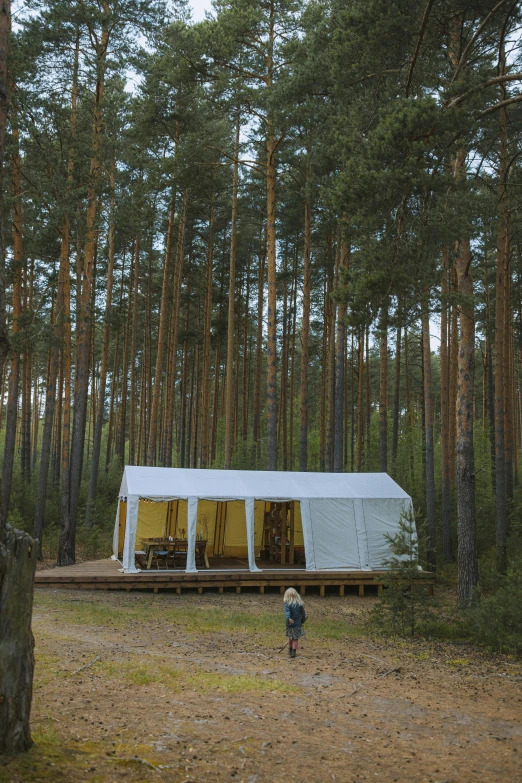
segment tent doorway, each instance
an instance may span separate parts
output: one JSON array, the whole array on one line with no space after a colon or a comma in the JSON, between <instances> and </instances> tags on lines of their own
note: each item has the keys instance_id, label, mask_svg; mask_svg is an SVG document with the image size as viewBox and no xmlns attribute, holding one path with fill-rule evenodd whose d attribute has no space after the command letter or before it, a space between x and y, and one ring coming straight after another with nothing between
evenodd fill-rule
<instances>
[{"instance_id":1,"label":"tent doorway","mask_svg":"<svg viewBox=\"0 0 522 783\"><path fill-rule=\"evenodd\" d=\"M288 566L300 565L306 567L306 561L299 501L291 500L283 502L264 502L262 529L258 530L256 525L256 549L258 548L256 564L261 568L269 568L275 565ZM259 519L256 513L256 523Z\"/></svg>"}]
</instances>

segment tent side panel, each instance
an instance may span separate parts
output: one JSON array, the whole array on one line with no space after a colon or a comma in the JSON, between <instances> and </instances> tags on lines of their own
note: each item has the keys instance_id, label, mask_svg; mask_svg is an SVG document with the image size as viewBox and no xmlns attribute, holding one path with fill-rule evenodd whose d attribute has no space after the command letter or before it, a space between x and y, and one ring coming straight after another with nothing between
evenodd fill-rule
<instances>
[{"instance_id":1,"label":"tent side panel","mask_svg":"<svg viewBox=\"0 0 522 783\"><path fill-rule=\"evenodd\" d=\"M136 568L135 561L136 539L139 500L139 496L129 495L127 498L127 512L122 562L125 573L136 573L140 570Z\"/></svg>"},{"instance_id":2,"label":"tent side panel","mask_svg":"<svg viewBox=\"0 0 522 783\"><path fill-rule=\"evenodd\" d=\"M368 542L364 509L364 501L360 499L353 500L354 508L358 547L360 565L362 569L370 569L370 560L368 548Z\"/></svg>"},{"instance_id":3,"label":"tent side panel","mask_svg":"<svg viewBox=\"0 0 522 783\"><path fill-rule=\"evenodd\" d=\"M126 525L127 505L127 501L119 501L118 508L118 530L117 553L117 557L120 558L124 555L123 554L125 535Z\"/></svg>"},{"instance_id":4,"label":"tent side panel","mask_svg":"<svg viewBox=\"0 0 522 783\"><path fill-rule=\"evenodd\" d=\"M316 569L327 569L344 568L357 569L361 568L354 506L352 499L322 499L320 500L310 500L310 513Z\"/></svg>"},{"instance_id":5,"label":"tent side panel","mask_svg":"<svg viewBox=\"0 0 522 783\"><path fill-rule=\"evenodd\" d=\"M226 508L224 551L224 557L248 557L247 529L246 522L245 501L233 501L227 503Z\"/></svg>"},{"instance_id":6,"label":"tent side panel","mask_svg":"<svg viewBox=\"0 0 522 783\"><path fill-rule=\"evenodd\" d=\"M398 533L401 514L411 506L411 501L402 499L365 499L363 503L367 537L370 568L375 569L382 568L385 560L393 555L390 544L386 539L386 535L394 536Z\"/></svg>"},{"instance_id":7,"label":"tent side panel","mask_svg":"<svg viewBox=\"0 0 522 783\"><path fill-rule=\"evenodd\" d=\"M140 499L138 509L137 535L136 540L137 547L141 549L141 539L146 538L160 538L166 535L167 516L168 506L168 502L159 502Z\"/></svg>"},{"instance_id":8,"label":"tent side panel","mask_svg":"<svg viewBox=\"0 0 522 783\"><path fill-rule=\"evenodd\" d=\"M306 499L300 499L299 502L300 513L302 524L306 561L306 570L316 570L314 535L311 518L310 500Z\"/></svg>"}]
</instances>

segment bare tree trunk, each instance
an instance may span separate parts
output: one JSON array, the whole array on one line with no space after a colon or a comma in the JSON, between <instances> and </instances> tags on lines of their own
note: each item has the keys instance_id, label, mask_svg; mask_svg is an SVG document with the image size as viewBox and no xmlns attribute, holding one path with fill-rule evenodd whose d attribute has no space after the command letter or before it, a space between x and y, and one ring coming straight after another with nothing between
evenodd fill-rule
<instances>
[{"instance_id":1,"label":"bare tree trunk","mask_svg":"<svg viewBox=\"0 0 522 783\"><path fill-rule=\"evenodd\" d=\"M308 190L311 176L310 168L308 165L306 188L304 204L304 252L302 310L301 337L300 409L300 471L307 471L308 467L308 383L310 314L311 284L311 204Z\"/></svg>"},{"instance_id":2,"label":"bare tree trunk","mask_svg":"<svg viewBox=\"0 0 522 783\"><path fill-rule=\"evenodd\" d=\"M176 386L179 325L181 316L181 293L185 252L185 241L189 203L189 190L185 189L183 195L179 221L174 272L173 289L171 311L171 326L169 367L170 377L168 381L170 389L169 407L167 413L167 458L168 466L172 466L172 455L174 439L175 394Z\"/></svg>"},{"instance_id":3,"label":"bare tree trunk","mask_svg":"<svg viewBox=\"0 0 522 783\"><path fill-rule=\"evenodd\" d=\"M361 472L362 468L363 458L364 418L363 419L364 406L364 327L360 327L358 341L358 384L357 407L357 472Z\"/></svg>"},{"instance_id":4,"label":"bare tree trunk","mask_svg":"<svg viewBox=\"0 0 522 783\"><path fill-rule=\"evenodd\" d=\"M58 301L57 312L52 326L53 338L53 343L51 347L48 377L47 382L44 421L40 461L40 471L39 475L33 527L34 538L37 543L37 553L38 559L42 559L42 537L50 458L56 394L56 385L59 361L59 328L58 317L61 307Z\"/></svg>"},{"instance_id":5,"label":"bare tree trunk","mask_svg":"<svg viewBox=\"0 0 522 783\"><path fill-rule=\"evenodd\" d=\"M380 343L379 398L379 440L380 472L388 472L388 418L387 414L388 402L388 305L387 301L381 312Z\"/></svg>"},{"instance_id":6,"label":"bare tree trunk","mask_svg":"<svg viewBox=\"0 0 522 783\"><path fill-rule=\"evenodd\" d=\"M344 296L342 301L337 304L337 323L335 357L335 391L334 406L335 410L334 429L334 453L333 468L334 472L343 472L343 440L344 426L345 368L346 342L346 323L347 305ZM346 282L343 277L350 265L350 245L348 240L344 235L341 240L339 270L339 282L342 286Z\"/></svg>"},{"instance_id":7,"label":"bare tree trunk","mask_svg":"<svg viewBox=\"0 0 522 783\"><path fill-rule=\"evenodd\" d=\"M265 274L266 240L263 229L261 229L261 245L259 255L258 290L257 319L256 348L256 363L255 380L254 403L253 432L253 437L257 459L259 458L259 454L261 430L261 395L262 373L263 337L264 280Z\"/></svg>"},{"instance_id":8,"label":"bare tree trunk","mask_svg":"<svg viewBox=\"0 0 522 783\"><path fill-rule=\"evenodd\" d=\"M129 464L133 466L136 462L136 416L138 404L137 376L137 342L138 320L139 279L140 265L141 237L139 228L136 239L134 269L134 279L132 309L131 350L130 402L129 431ZM139 211L141 218L141 205Z\"/></svg>"},{"instance_id":9,"label":"bare tree trunk","mask_svg":"<svg viewBox=\"0 0 522 783\"><path fill-rule=\"evenodd\" d=\"M449 289L448 281L449 267L448 248L444 247L442 253L441 313L440 379L441 402L441 470L442 510L442 557L444 562L451 562L453 559L451 539L451 494L449 425L450 401L449 374L449 358L448 343L449 331L448 327Z\"/></svg>"},{"instance_id":10,"label":"bare tree trunk","mask_svg":"<svg viewBox=\"0 0 522 783\"><path fill-rule=\"evenodd\" d=\"M243 358L242 381L242 430L241 434L242 440L246 443L248 435L248 396L249 386L248 382L249 371L249 323L250 301L250 274L251 258L249 255L245 271L246 279L246 287L244 308L243 315Z\"/></svg>"},{"instance_id":11,"label":"bare tree trunk","mask_svg":"<svg viewBox=\"0 0 522 783\"><path fill-rule=\"evenodd\" d=\"M229 289L229 298L227 328L227 347L225 393L225 440L224 469L231 469L232 447L234 420L234 399L233 395L234 383L234 347L235 325L235 297L236 263L237 210L238 200L239 164L240 114L238 110L236 118L232 199L231 233L230 240Z\"/></svg>"},{"instance_id":12,"label":"bare tree trunk","mask_svg":"<svg viewBox=\"0 0 522 783\"><path fill-rule=\"evenodd\" d=\"M401 371L401 326L399 322L396 329L395 362L394 361L395 368L393 415L392 450L392 468L394 476L396 476L396 467L398 448L399 425L400 417L400 393Z\"/></svg>"},{"instance_id":13,"label":"bare tree trunk","mask_svg":"<svg viewBox=\"0 0 522 783\"><path fill-rule=\"evenodd\" d=\"M12 324L11 329L14 339L20 331L20 317L22 313L22 284L23 262L22 231L20 158L18 146L18 129L15 113L12 123L12 132L15 148L12 165L13 206L13 282L12 305ZM7 521L10 500L15 451L20 373L20 355L19 348L15 347L11 356L6 417L6 425L2 474L2 514ZM10 5L4 3L4 7Z\"/></svg>"},{"instance_id":14,"label":"bare tree trunk","mask_svg":"<svg viewBox=\"0 0 522 783\"><path fill-rule=\"evenodd\" d=\"M428 532L428 547L427 558L430 565L434 566L436 562L435 497L434 462L433 415L431 357L429 326L429 291L425 291L422 312L423 379L425 426L426 464L426 516Z\"/></svg>"},{"instance_id":15,"label":"bare tree trunk","mask_svg":"<svg viewBox=\"0 0 522 783\"><path fill-rule=\"evenodd\" d=\"M98 72L95 97L92 148L89 175L85 234L86 238L82 266L81 297L78 303L79 311L77 318L76 340L75 387L75 398L69 472L69 503L68 514L62 516L58 555L58 565L69 565L75 563L75 543L80 487L82 471L90 357L90 341L94 274L96 261L98 194L102 132L102 111L107 51L109 39L108 22L104 17L103 28L96 54ZM103 9L107 10L107 1L105 0Z\"/></svg>"},{"instance_id":16,"label":"bare tree trunk","mask_svg":"<svg viewBox=\"0 0 522 783\"><path fill-rule=\"evenodd\" d=\"M296 247L294 261L292 302L292 333L290 353L291 363L290 394L290 425L289 464L289 469L293 471L294 451L294 420L295 396L295 382L296 378L295 367L296 363L295 359L296 339L297 305L298 252Z\"/></svg>"},{"instance_id":17,"label":"bare tree trunk","mask_svg":"<svg viewBox=\"0 0 522 783\"><path fill-rule=\"evenodd\" d=\"M148 436L147 455L146 463L149 467L155 464L156 458L157 429L160 393L163 383L163 369L168 315L169 309L169 293L173 244L176 195L175 185L172 190L166 244L164 269L161 299L156 356L156 362L150 418L150 427Z\"/></svg>"},{"instance_id":18,"label":"bare tree trunk","mask_svg":"<svg viewBox=\"0 0 522 783\"><path fill-rule=\"evenodd\" d=\"M27 751L32 745L29 722L31 706L34 663L33 649L34 643L31 628L34 577L37 552L33 542L26 534L8 527L4 506L0 501L0 616L1 620L0 651L0 754L10 754ZM11 21L9 0L1 0L0 5L0 215L4 214L3 193L3 169L5 132L9 102L7 70L8 51ZM9 344L6 320L5 281L5 247L3 221L0 221L0 379L3 375Z\"/></svg>"},{"instance_id":19,"label":"bare tree trunk","mask_svg":"<svg viewBox=\"0 0 522 783\"><path fill-rule=\"evenodd\" d=\"M372 411L371 400L371 388L370 377L371 367L370 358L369 337L370 327L367 323L366 330L366 359L365 363L366 371L365 375L366 385L366 433L365 456L365 467L368 471L370 467L371 445L371 415Z\"/></svg>"},{"instance_id":20,"label":"bare tree trunk","mask_svg":"<svg viewBox=\"0 0 522 783\"><path fill-rule=\"evenodd\" d=\"M0 616L2 620L2 632L0 636L0 691L2 695L0 702L0 755L24 752L31 748L30 718L34 664L34 642L31 625L33 598L33 587L37 556L37 546L27 534L7 526L0 538ZM3 39L0 19L0 46Z\"/></svg>"},{"instance_id":21,"label":"bare tree trunk","mask_svg":"<svg viewBox=\"0 0 522 783\"><path fill-rule=\"evenodd\" d=\"M458 357L458 308L456 303L453 303L451 309L451 317L449 347L450 354L449 359L449 445L448 452L449 474L449 478L452 497L454 496L455 488L455 462L456 454L455 450L456 434L456 400ZM455 266L453 267L451 277L452 294L457 292L457 279Z\"/></svg>"},{"instance_id":22,"label":"bare tree trunk","mask_svg":"<svg viewBox=\"0 0 522 783\"><path fill-rule=\"evenodd\" d=\"M110 320L111 316L115 253L115 163L111 172L111 194L108 235L108 261L104 329L101 366L99 372L98 405L95 420L93 446L85 522L87 528L92 527L92 518L95 502L101 447L102 430L105 411L106 384L109 360ZM135 365L135 357L131 355L131 366ZM137 278L137 268L134 273Z\"/></svg>"},{"instance_id":23,"label":"bare tree trunk","mask_svg":"<svg viewBox=\"0 0 522 783\"><path fill-rule=\"evenodd\" d=\"M468 240L459 243L456 261L456 266L460 304L460 319L461 335L458 358L457 415L457 487L458 511L458 601L466 606L471 603L479 578L476 535L475 500L475 477L473 435L474 375L474 349L475 331L473 297L473 284L471 276L471 254Z\"/></svg>"},{"instance_id":24,"label":"bare tree trunk","mask_svg":"<svg viewBox=\"0 0 522 783\"><path fill-rule=\"evenodd\" d=\"M201 453L200 468L209 468L210 458L209 450L210 446L210 420L211 376L210 372L211 356L211 326L212 304L212 291L214 248L214 233L215 213L214 194L212 194L212 202L209 223L208 250L206 282L203 319L202 391L202 404Z\"/></svg>"},{"instance_id":25,"label":"bare tree trunk","mask_svg":"<svg viewBox=\"0 0 522 783\"><path fill-rule=\"evenodd\" d=\"M267 310L267 348L266 352L267 370L267 392L266 396L267 414L267 470L277 470L277 324L276 255L276 167L275 158L276 142L270 120L267 139L267 174L266 178L267 192L267 273L268 287Z\"/></svg>"},{"instance_id":26,"label":"bare tree trunk","mask_svg":"<svg viewBox=\"0 0 522 783\"><path fill-rule=\"evenodd\" d=\"M336 321L336 308L331 298L332 290L335 287L337 279L338 263L337 257L335 260L333 274L329 278L329 283L327 291L328 309L328 357L327 380L328 404L328 416L326 446L326 457L325 464L327 472L333 472L334 447L335 407L335 343Z\"/></svg>"},{"instance_id":27,"label":"bare tree trunk","mask_svg":"<svg viewBox=\"0 0 522 783\"><path fill-rule=\"evenodd\" d=\"M508 269L508 248L507 193L507 115L505 107L499 110L500 120L500 152L498 222L497 247L495 349L495 471L496 493L496 540L497 570L501 573L505 573L507 566L507 526L505 434L506 382L504 375L505 369L505 352L507 348L505 340L506 296ZM505 58L501 56L500 70L501 74L505 68Z\"/></svg>"}]
</instances>

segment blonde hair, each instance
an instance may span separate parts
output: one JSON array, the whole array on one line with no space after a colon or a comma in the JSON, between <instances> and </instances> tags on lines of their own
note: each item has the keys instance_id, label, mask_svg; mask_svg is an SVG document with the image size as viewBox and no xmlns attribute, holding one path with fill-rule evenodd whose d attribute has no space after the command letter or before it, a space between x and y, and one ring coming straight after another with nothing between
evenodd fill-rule
<instances>
[{"instance_id":1,"label":"blonde hair","mask_svg":"<svg viewBox=\"0 0 522 783\"><path fill-rule=\"evenodd\" d=\"M288 588L284 594L284 604L298 604L303 605L303 601L301 597L297 591L293 588Z\"/></svg>"}]
</instances>

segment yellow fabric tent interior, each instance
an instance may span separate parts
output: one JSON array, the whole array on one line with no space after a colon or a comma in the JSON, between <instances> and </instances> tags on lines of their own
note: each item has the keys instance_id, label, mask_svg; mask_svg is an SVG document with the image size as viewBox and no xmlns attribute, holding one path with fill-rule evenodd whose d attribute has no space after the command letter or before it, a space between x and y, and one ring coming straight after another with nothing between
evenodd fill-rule
<instances>
[{"instance_id":1,"label":"yellow fabric tent interior","mask_svg":"<svg viewBox=\"0 0 522 783\"><path fill-rule=\"evenodd\" d=\"M246 526L245 505L243 500L221 502L199 499L196 536L207 541L207 556L247 558L248 554ZM186 500L156 501L141 498L139 502L136 543L136 549L141 549L141 539L162 537L187 538L187 512L188 506ZM262 545L265 511L269 509L270 504L260 500L255 502L255 553L258 558ZM118 548L120 558L123 552L126 517L126 503L121 500L120 505ZM303 539L300 504L296 501L295 508L294 534L296 547L303 546Z\"/></svg>"}]
</instances>

